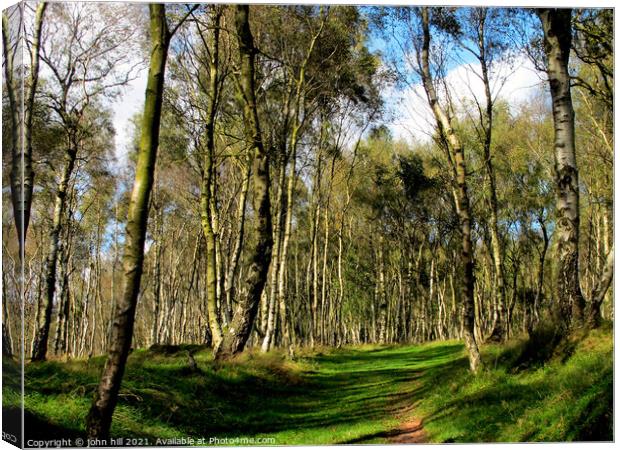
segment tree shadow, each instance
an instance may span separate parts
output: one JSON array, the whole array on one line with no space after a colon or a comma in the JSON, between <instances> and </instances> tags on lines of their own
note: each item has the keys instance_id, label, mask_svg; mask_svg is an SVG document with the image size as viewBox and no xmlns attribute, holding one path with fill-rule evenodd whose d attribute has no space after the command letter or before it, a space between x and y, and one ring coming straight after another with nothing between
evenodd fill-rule
<instances>
[{"instance_id":1,"label":"tree shadow","mask_svg":"<svg viewBox=\"0 0 620 450\"><path fill-rule=\"evenodd\" d=\"M422 348L390 346L373 350L345 349L303 359L306 364L319 369L302 372L295 377L284 376L282 368L258 367L252 363L234 363L215 370L202 358L197 371L188 370L183 353L171 348L135 352L131 355L119 402L119 408L130 408L148 423L173 427L184 436L204 436L225 433L253 435L339 426L372 420L381 420L409 407L427 391L428 386L423 379L429 373L437 373L454 364L463 351L460 344L448 344ZM88 367L55 363L28 367L27 393L50 397L71 395L90 400L94 392L101 362L97 361ZM76 431L39 426L40 435L48 433L55 436L62 431ZM135 437L158 438L144 430L135 430Z\"/></svg>"},{"instance_id":2,"label":"tree shadow","mask_svg":"<svg viewBox=\"0 0 620 450\"><path fill-rule=\"evenodd\" d=\"M517 359L514 355L500 356L504 363L497 372L491 371L479 375L475 381L483 383L468 394L454 393L451 400L441 401L436 410L424 417L425 424L436 423L438 427L449 427L451 436L443 441L465 443L507 441L506 436L513 436L515 441L523 442L546 441L608 441L613 439L613 368L596 359L585 359L567 366L565 359L559 359L555 369L544 374L536 372L538 376L527 376L527 369L523 368L517 352ZM455 382L464 385L473 380L462 366L459 372L451 372ZM534 417L541 423L522 421L530 416ZM515 364L522 377L513 376ZM507 349L508 354L515 349Z\"/></svg>"}]
</instances>

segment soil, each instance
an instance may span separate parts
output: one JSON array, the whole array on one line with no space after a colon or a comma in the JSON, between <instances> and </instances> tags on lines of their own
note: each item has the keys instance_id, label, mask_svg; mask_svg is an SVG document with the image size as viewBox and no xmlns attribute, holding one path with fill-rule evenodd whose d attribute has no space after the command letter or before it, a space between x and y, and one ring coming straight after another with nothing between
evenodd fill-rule
<instances>
[{"instance_id":1,"label":"soil","mask_svg":"<svg viewBox=\"0 0 620 450\"><path fill-rule=\"evenodd\" d=\"M389 443L404 444L423 443L427 442L427 438L426 433L423 427L423 423L421 419L413 418L403 423L397 428L393 430L389 433Z\"/></svg>"}]
</instances>

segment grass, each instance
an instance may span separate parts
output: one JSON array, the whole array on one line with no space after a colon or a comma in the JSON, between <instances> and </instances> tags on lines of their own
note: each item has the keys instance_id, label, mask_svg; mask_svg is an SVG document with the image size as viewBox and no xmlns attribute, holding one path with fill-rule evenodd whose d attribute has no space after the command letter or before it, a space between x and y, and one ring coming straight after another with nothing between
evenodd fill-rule
<instances>
[{"instance_id":1,"label":"grass","mask_svg":"<svg viewBox=\"0 0 620 450\"><path fill-rule=\"evenodd\" d=\"M425 427L434 442L542 442L601 440L613 440L613 340L611 329L591 331L588 336L578 342L572 355L564 362L558 358L538 367L514 369L525 344L516 341L506 346L485 346L484 353L487 369L476 377L462 368L448 373L435 373L427 382L436 386L419 404L417 412L424 418Z\"/></svg>"},{"instance_id":2,"label":"grass","mask_svg":"<svg viewBox=\"0 0 620 450\"><path fill-rule=\"evenodd\" d=\"M519 343L502 346L485 346L483 356L488 368L476 376L469 374L462 345L457 342L441 342L415 346L370 346L302 352L293 362L276 353L263 355L250 352L231 362L215 366L207 349L201 349L194 355L200 371L190 371L187 356L188 347L134 351L130 357L112 427L112 435L145 439L152 445L159 438L274 438L271 442L279 445L386 442L389 432L411 417L422 417L429 440L433 442L612 440L612 339L610 329L593 332L578 344L573 355L566 362L552 361L545 365L518 371L514 369L520 349ZM84 422L105 359L95 358L88 361L50 362L30 364L26 367L26 418L27 438L44 439L83 436ZM6 404L17 397L10 395L4 399Z\"/></svg>"}]
</instances>

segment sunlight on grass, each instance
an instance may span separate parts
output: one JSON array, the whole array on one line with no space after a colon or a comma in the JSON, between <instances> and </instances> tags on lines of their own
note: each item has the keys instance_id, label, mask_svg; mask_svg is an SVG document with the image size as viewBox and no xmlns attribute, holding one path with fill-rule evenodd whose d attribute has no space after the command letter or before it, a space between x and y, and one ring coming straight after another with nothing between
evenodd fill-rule
<instances>
[{"instance_id":1,"label":"sunlight on grass","mask_svg":"<svg viewBox=\"0 0 620 450\"><path fill-rule=\"evenodd\" d=\"M545 366L514 373L509 361L502 361L502 357L509 357L512 349L488 345L484 350L485 361L493 361L499 358L499 366L489 368L475 377L462 368L446 375L450 380L435 379L431 384L436 386L420 403L418 411L425 420L425 427L434 442L485 442L557 441L595 439L612 439L611 420L612 407L613 341L611 333L598 330L593 332L578 346L574 355L563 364L559 361L552 361Z\"/></svg>"},{"instance_id":2,"label":"sunlight on grass","mask_svg":"<svg viewBox=\"0 0 620 450\"><path fill-rule=\"evenodd\" d=\"M137 437L149 439L183 437L271 437L278 444L378 443L386 441L388 432L412 417L421 417L430 440L434 442L557 441L611 436L600 419L611 413L612 377L612 339L609 331L596 331L580 343L575 354L564 363L553 361L545 366L516 372L513 366L520 344L484 346L484 359L488 367L478 376L470 375L462 345L454 340L415 346L371 346L337 349L302 350L293 361L276 352L265 354L250 352L231 362L214 365L209 349L201 349L194 355L200 370L190 370L185 348L167 351L139 350L132 353L113 422L112 436ZM81 435L104 358L89 361L53 362L27 365L26 409L38 426L31 431L38 436L47 433Z\"/></svg>"}]
</instances>

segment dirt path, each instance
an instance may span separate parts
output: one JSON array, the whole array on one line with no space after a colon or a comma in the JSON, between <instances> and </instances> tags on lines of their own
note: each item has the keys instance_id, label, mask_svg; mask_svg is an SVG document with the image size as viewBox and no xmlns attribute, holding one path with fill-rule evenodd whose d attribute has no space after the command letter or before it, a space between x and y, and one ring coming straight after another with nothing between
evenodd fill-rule
<instances>
[{"instance_id":1,"label":"dirt path","mask_svg":"<svg viewBox=\"0 0 620 450\"><path fill-rule=\"evenodd\" d=\"M414 418L402 423L396 428L387 431L383 431L375 434L367 435L351 440L337 443L340 444L353 444L368 443L368 441L378 438L385 439L391 444L407 444L424 443L428 442L426 433L423 427L423 423L421 419Z\"/></svg>"},{"instance_id":2,"label":"dirt path","mask_svg":"<svg viewBox=\"0 0 620 450\"><path fill-rule=\"evenodd\" d=\"M423 443L427 442L427 438L426 433L423 427L423 423L421 419L413 418L403 423L397 428L389 432L388 441L391 443L402 444Z\"/></svg>"}]
</instances>

